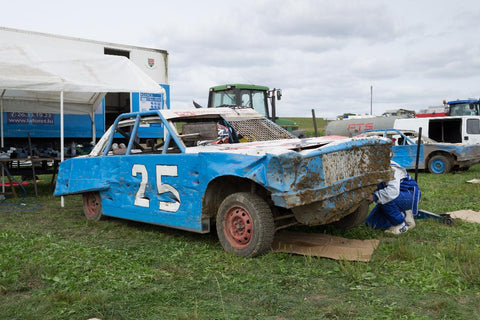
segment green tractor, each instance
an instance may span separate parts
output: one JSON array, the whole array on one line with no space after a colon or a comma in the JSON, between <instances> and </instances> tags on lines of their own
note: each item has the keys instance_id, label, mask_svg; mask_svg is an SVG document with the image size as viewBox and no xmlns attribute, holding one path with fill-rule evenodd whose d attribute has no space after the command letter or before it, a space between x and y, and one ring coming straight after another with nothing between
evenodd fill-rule
<instances>
[{"instance_id":1,"label":"green tractor","mask_svg":"<svg viewBox=\"0 0 480 320\"><path fill-rule=\"evenodd\" d=\"M245 84L225 84L209 88L208 108L223 107L247 107L252 108L264 116L268 118L295 135L301 137L304 135L304 130L298 130L298 125L293 121L276 118L276 100L280 100L282 95L281 89L270 89L266 86L262 86ZM200 107L198 104L194 102L195 107ZM269 99L271 107L269 110Z\"/></svg>"}]
</instances>

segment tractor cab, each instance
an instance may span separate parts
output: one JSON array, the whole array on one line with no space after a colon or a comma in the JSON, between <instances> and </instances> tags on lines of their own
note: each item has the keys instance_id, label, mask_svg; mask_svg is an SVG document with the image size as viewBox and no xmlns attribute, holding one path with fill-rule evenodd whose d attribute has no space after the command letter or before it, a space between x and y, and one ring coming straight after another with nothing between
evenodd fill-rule
<instances>
[{"instance_id":1,"label":"tractor cab","mask_svg":"<svg viewBox=\"0 0 480 320\"><path fill-rule=\"evenodd\" d=\"M209 88L208 108L226 107L237 108L252 108L263 116L271 120L298 137L304 137L305 130L298 130L298 125L293 121L285 119L279 119L276 115L276 100L280 100L282 96L281 89L269 89L268 87L264 86L245 84L227 84ZM197 108L202 106L200 106L194 102L194 104ZM270 109L269 106L269 99L270 101Z\"/></svg>"},{"instance_id":2,"label":"tractor cab","mask_svg":"<svg viewBox=\"0 0 480 320\"><path fill-rule=\"evenodd\" d=\"M460 100L450 101L443 104L446 104L449 108L449 115L452 116L472 116L474 115L479 116L480 114L480 100L473 99L470 99L466 100Z\"/></svg>"},{"instance_id":3,"label":"tractor cab","mask_svg":"<svg viewBox=\"0 0 480 320\"><path fill-rule=\"evenodd\" d=\"M229 84L225 85L221 85L210 88L209 93L208 106L209 108L224 107L226 106L231 107L241 107L252 108L267 118L271 118L268 109L268 100L269 88L264 86L240 84Z\"/></svg>"}]
</instances>

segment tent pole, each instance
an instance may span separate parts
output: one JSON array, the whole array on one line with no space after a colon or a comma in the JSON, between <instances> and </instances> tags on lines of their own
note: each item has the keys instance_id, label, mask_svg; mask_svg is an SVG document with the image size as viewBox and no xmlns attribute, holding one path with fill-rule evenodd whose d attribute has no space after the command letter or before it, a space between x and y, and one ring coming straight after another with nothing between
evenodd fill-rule
<instances>
[{"instance_id":1,"label":"tent pole","mask_svg":"<svg viewBox=\"0 0 480 320\"><path fill-rule=\"evenodd\" d=\"M60 140L61 157L60 159L62 163L64 160L64 93L62 90L60 93L60 131L61 141ZM63 209L64 205L64 198L65 197L61 196L61 206Z\"/></svg>"},{"instance_id":2,"label":"tent pole","mask_svg":"<svg viewBox=\"0 0 480 320\"><path fill-rule=\"evenodd\" d=\"M93 145L96 145L96 132L95 115L95 110L93 110L93 105L92 107L92 112L91 116L92 124L92 139Z\"/></svg>"}]
</instances>

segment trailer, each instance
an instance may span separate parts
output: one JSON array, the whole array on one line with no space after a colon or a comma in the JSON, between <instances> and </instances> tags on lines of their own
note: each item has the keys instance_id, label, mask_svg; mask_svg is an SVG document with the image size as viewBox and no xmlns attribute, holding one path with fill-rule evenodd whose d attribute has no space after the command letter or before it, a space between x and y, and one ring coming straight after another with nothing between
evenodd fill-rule
<instances>
[{"instance_id":1,"label":"trailer","mask_svg":"<svg viewBox=\"0 0 480 320\"><path fill-rule=\"evenodd\" d=\"M104 134L106 128L112 125L119 114L133 112L166 109L170 109L170 90L168 82L168 52L164 50L105 42L30 31L0 27L0 39L3 44L28 46L35 54L44 59L66 57L71 58L100 55L115 55L127 57L158 84L165 89L165 94L155 94L144 92L107 93L104 99L95 112L94 119L87 115L65 115L65 137L67 142L92 141L92 120L95 121L95 136L100 137ZM38 113L8 112L3 112L3 128L6 145L10 143L16 144L30 135L34 144L40 140L44 143L60 138L60 115L55 113L47 113L40 111ZM151 135L152 128L142 128L140 135L147 138Z\"/></svg>"},{"instance_id":2,"label":"trailer","mask_svg":"<svg viewBox=\"0 0 480 320\"><path fill-rule=\"evenodd\" d=\"M338 135L352 137L362 133L369 130L392 128L396 120L400 118L395 116L390 117L380 116L370 116L366 117L352 117L347 119L337 120L332 121L328 122L325 128L325 135Z\"/></svg>"},{"instance_id":3,"label":"trailer","mask_svg":"<svg viewBox=\"0 0 480 320\"><path fill-rule=\"evenodd\" d=\"M416 113L415 117L417 118L434 117L440 117L447 116L449 115L448 111L448 107L446 107L444 102L444 106L431 106L426 109L423 109Z\"/></svg>"}]
</instances>

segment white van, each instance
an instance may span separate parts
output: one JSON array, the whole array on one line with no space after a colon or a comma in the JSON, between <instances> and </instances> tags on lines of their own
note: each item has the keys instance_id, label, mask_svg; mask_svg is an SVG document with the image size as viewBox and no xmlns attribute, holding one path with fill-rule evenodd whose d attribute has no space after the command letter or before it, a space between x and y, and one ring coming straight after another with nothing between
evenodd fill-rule
<instances>
[{"instance_id":1,"label":"white van","mask_svg":"<svg viewBox=\"0 0 480 320\"><path fill-rule=\"evenodd\" d=\"M420 127L422 128L422 135L439 142L456 143L475 144L480 143L480 116L459 116L457 117L447 116L445 117L415 118L401 119L394 120L394 129L405 130L414 130L418 132Z\"/></svg>"}]
</instances>

